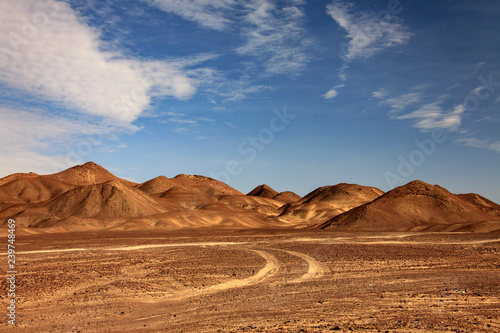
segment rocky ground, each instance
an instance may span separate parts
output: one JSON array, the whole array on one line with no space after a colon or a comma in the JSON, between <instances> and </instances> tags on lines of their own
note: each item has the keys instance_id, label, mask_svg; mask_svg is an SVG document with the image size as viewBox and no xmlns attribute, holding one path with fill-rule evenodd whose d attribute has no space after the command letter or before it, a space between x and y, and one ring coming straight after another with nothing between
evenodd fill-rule
<instances>
[{"instance_id":1,"label":"rocky ground","mask_svg":"<svg viewBox=\"0 0 500 333\"><path fill-rule=\"evenodd\" d=\"M205 231L149 232L88 232L76 233L19 235L16 240L17 254L17 332L113 332L117 331L176 332L324 332L328 331L405 332L500 332L500 234L432 233L355 233L291 231ZM1 332L12 328L2 319ZM1 289L7 290L6 275L1 282ZM7 303L6 293L2 293L3 309Z\"/></svg>"}]
</instances>

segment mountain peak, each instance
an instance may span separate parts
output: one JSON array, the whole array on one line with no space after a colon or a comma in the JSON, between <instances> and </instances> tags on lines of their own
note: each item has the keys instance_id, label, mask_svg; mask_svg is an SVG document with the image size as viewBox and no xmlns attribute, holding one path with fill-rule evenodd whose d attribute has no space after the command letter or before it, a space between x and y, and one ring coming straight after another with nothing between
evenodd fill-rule
<instances>
[{"instance_id":1,"label":"mountain peak","mask_svg":"<svg viewBox=\"0 0 500 333\"><path fill-rule=\"evenodd\" d=\"M266 184L263 184L258 186L246 195L252 196L256 196L263 197L271 199L280 194L276 191Z\"/></svg>"},{"instance_id":2,"label":"mountain peak","mask_svg":"<svg viewBox=\"0 0 500 333\"><path fill-rule=\"evenodd\" d=\"M115 176L107 170L101 166L93 162L88 162L81 165L77 165L55 174L44 176L44 177L56 179L66 183L80 186L97 184L106 182L112 180L119 180L129 185L135 185L134 183L121 179Z\"/></svg>"}]
</instances>

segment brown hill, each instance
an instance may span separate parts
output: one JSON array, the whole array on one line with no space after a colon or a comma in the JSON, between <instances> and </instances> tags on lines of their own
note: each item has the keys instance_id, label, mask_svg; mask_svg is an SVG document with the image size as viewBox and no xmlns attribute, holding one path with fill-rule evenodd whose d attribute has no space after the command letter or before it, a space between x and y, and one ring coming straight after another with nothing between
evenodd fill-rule
<instances>
[{"instance_id":1,"label":"brown hill","mask_svg":"<svg viewBox=\"0 0 500 333\"><path fill-rule=\"evenodd\" d=\"M267 216L277 216L282 212L278 209L284 204L281 202L276 200L263 197L256 196L242 195L225 195L218 197L218 201L227 205L261 213Z\"/></svg>"},{"instance_id":2,"label":"brown hill","mask_svg":"<svg viewBox=\"0 0 500 333\"><path fill-rule=\"evenodd\" d=\"M274 197L272 199L285 203L289 203L297 201L301 199L302 199L302 197L291 191L285 191L280 193Z\"/></svg>"},{"instance_id":3,"label":"brown hill","mask_svg":"<svg viewBox=\"0 0 500 333\"><path fill-rule=\"evenodd\" d=\"M460 194L458 195L461 199L473 204L480 208L482 210L486 212L491 213L495 215L500 217L500 205L492 201L485 198L478 194L473 193L470 193L466 194Z\"/></svg>"},{"instance_id":4,"label":"brown hill","mask_svg":"<svg viewBox=\"0 0 500 333\"><path fill-rule=\"evenodd\" d=\"M44 176L42 177L55 179L65 183L81 186L97 184L106 182L112 180L118 180L130 186L138 185L132 182L118 178L107 170L99 165L93 162L87 162L87 163L80 165L75 166L61 172L49 175Z\"/></svg>"},{"instance_id":5,"label":"brown hill","mask_svg":"<svg viewBox=\"0 0 500 333\"><path fill-rule=\"evenodd\" d=\"M222 195L242 195L242 193L222 182L212 178L198 175L189 175L181 174L171 179L176 182L176 184L181 186L195 189L208 195L212 197L216 197Z\"/></svg>"},{"instance_id":6,"label":"brown hill","mask_svg":"<svg viewBox=\"0 0 500 333\"><path fill-rule=\"evenodd\" d=\"M382 231L421 230L471 231L484 232L500 229L500 206L476 194L455 195L438 186L416 181L395 189L385 194L376 188L344 183L333 186L321 187L301 198L292 192L279 193L265 184L246 195L217 180L202 176L179 175L171 179L161 176L140 184L124 181L94 163L90 162L52 175L16 174L0 179L0 219L4 225L8 218L15 218L19 228L26 227L49 228L54 231L75 230L97 230L108 229L123 230L153 228L169 229L210 227L225 228L259 228L282 227L292 228L317 226L347 230L378 230Z\"/></svg>"},{"instance_id":7,"label":"brown hill","mask_svg":"<svg viewBox=\"0 0 500 333\"><path fill-rule=\"evenodd\" d=\"M46 201L55 197L75 187L74 186L57 180L40 176L30 176L26 177L20 177L0 186L0 193L4 193L6 195L24 202L33 202Z\"/></svg>"},{"instance_id":8,"label":"brown hill","mask_svg":"<svg viewBox=\"0 0 500 333\"><path fill-rule=\"evenodd\" d=\"M16 173L11 175L5 176L7 177L0 178L0 186L10 182L17 179L24 178L28 178L39 177L39 175L35 173L31 172L29 173Z\"/></svg>"},{"instance_id":9,"label":"brown hill","mask_svg":"<svg viewBox=\"0 0 500 333\"><path fill-rule=\"evenodd\" d=\"M290 191L287 191L279 193L266 184L263 184L258 186L246 195L249 196L254 196L263 198L272 199L284 203L288 203L296 201L301 199L300 196Z\"/></svg>"},{"instance_id":10,"label":"brown hill","mask_svg":"<svg viewBox=\"0 0 500 333\"><path fill-rule=\"evenodd\" d=\"M467 223L487 222L495 219L494 215L481 210L478 206L467 201L439 186L425 183L417 180L392 190L372 201L335 217L322 224L320 228L334 228L342 230L386 231L435 230L444 230L452 225Z\"/></svg>"},{"instance_id":11,"label":"brown hill","mask_svg":"<svg viewBox=\"0 0 500 333\"><path fill-rule=\"evenodd\" d=\"M177 185L175 181L164 176L160 176L155 178L138 185L138 188L144 192L149 195L155 194L162 193Z\"/></svg>"},{"instance_id":12,"label":"brown hill","mask_svg":"<svg viewBox=\"0 0 500 333\"><path fill-rule=\"evenodd\" d=\"M118 180L112 180L104 183L77 187L48 202L46 205L50 214L63 219L71 216L85 218L109 218L132 217L146 216L161 213L167 210L154 199L148 196L141 191L132 187L130 187Z\"/></svg>"},{"instance_id":13,"label":"brown hill","mask_svg":"<svg viewBox=\"0 0 500 333\"><path fill-rule=\"evenodd\" d=\"M258 186L246 195L251 196L257 196L272 199L278 195L280 193L276 191L267 185L263 184Z\"/></svg>"},{"instance_id":14,"label":"brown hill","mask_svg":"<svg viewBox=\"0 0 500 333\"><path fill-rule=\"evenodd\" d=\"M332 186L327 186L321 187L313 191L298 201L288 204L284 207L283 212L280 217L290 220L300 219L305 221L310 224L321 223L351 209L371 201L377 198L385 192L373 187L369 187L353 184L342 183Z\"/></svg>"}]
</instances>

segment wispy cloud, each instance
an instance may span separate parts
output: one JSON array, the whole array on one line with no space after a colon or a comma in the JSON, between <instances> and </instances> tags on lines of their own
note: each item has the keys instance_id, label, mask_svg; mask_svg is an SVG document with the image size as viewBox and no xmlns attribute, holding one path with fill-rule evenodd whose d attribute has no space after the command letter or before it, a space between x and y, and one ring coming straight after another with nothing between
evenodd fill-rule
<instances>
[{"instance_id":1,"label":"wispy cloud","mask_svg":"<svg viewBox=\"0 0 500 333\"><path fill-rule=\"evenodd\" d=\"M186 20L193 21L205 27L217 30L223 30L232 23L227 12L232 10L239 3L234 0L142 0L164 11L178 15Z\"/></svg>"},{"instance_id":2,"label":"wispy cloud","mask_svg":"<svg viewBox=\"0 0 500 333\"><path fill-rule=\"evenodd\" d=\"M245 6L247 12L245 19L247 26L243 28L243 33L247 39L247 43L235 50L242 55L251 55L263 60L264 67L267 72L273 74L288 74L295 75L304 68L308 61L306 53L306 48L310 44L310 40L306 36L306 32L303 26L305 20L302 5L305 3L301 1L292 1L289 5L279 8L273 1L265 0L254 0L248 2Z\"/></svg>"},{"instance_id":3,"label":"wispy cloud","mask_svg":"<svg viewBox=\"0 0 500 333\"><path fill-rule=\"evenodd\" d=\"M327 6L327 12L347 33L347 37L349 41L345 47L343 56L344 60L349 61L360 58L368 58L386 49L399 45L407 44L412 35L406 26L404 26L400 20L393 16L389 17L379 18L370 13L360 11L355 9L354 5L348 2L340 0L336 0Z\"/></svg>"},{"instance_id":4,"label":"wispy cloud","mask_svg":"<svg viewBox=\"0 0 500 333\"><path fill-rule=\"evenodd\" d=\"M500 153L500 141L498 141L492 142L488 140L480 139L471 136L467 136L467 137L457 139L455 142L464 144L465 145L471 147L478 148L482 148L494 151Z\"/></svg>"},{"instance_id":5,"label":"wispy cloud","mask_svg":"<svg viewBox=\"0 0 500 333\"><path fill-rule=\"evenodd\" d=\"M442 106L440 104L443 102L435 102L423 106L417 110L407 114L396 117L396 119L414 119L418 120L413 126L419 129L426 130L438 129L438 128L450 130L456 130L461 125L462 115L465 110L465 105L459 105L455 107L450 111L446 113Z\"/></svg>"},{"instance_id":6,"label":"wispy cloud","mask_svg":"<svg viewBox=\"0 0 500 333\"><path fill-rule=\"evenodd\" d=\"M388 94L388 91L386 89L382 88L377 91L373 92L372 95L374 98L381 99L385 98Z\"/></svg>"},{"instance_id":7,"label":"wispy cloud","mask_svg":"<svg viewBox=\"0 0 500 333\"><path fill-rule=\"evenodd\" d=\"M149 107L152 99L157 96L168 96L180 99L190 98L196 92L197 79L189 75L180 65L163 61L144 61L126 57L117 50L112 51L110 45L101 40L99 31L87 25L67 3L51 0L43 1L28 0L15 2L0 1L0 80L4 85L14 88L21 94L30 94L58 104L66 108L90 115L103 116L125 124L134 121L145 110ZM32 24L34 28L27 33L26 26L26 18L43 17L43 24Z\"/></svg>"},{"instance_id":8,"label":"wispy cloud","mask_svg":"<svg viewBox=\"0 0 500 333\"><path fill-rule=\"evenodd\" d=\"M418 92L412 92L395 97L390 98L386 98L389 93L385 90L382 89L372 93L372 96L376 98L381 99L380 105L384 106L388 106L391 108L390 113L397 113L405 110L409 107L415 105L421 101L422 93Z\"/></svg>"},{"instance_id":9,"label":"wispy cloud","mask_svg":"<svg viewBox=\"0 0 500 333\"><path fill-rule=\"evenodd\" d=\"M338 94L338 89L344 87L344 84L342 84L334 87L324 94L323 97L326 99L331 99L335 98Z\"/></svg>"},{"instance_id":10,"label":"wispy cloud","mask_svg":"<svg viewBox=\"0 0 500 333\"><path fill-rule=\"evenodd\" d=\"M305 19L303 8L305 2L300 0L290 1L283 5L271 0L252 0L248 1L226 0L142 0L163 11L177 15L187 20L195 22L204 27L222 31L229 31L241 35L245 41L243 45L234 49L237 54L252 57L255 65L262 66L267 74L286 74L294 76L303 69L309 60L306 51L311 42L304 27Z\"/></svg>"},{"instance_id":11,"label":"wispy cloud","mask_svg":"<svg viewBox=\"0 0 500 333\"><path fill-rule=\"evenodd\" d=\"M218 86L217 90L213 90L213 93L219 95L223 98L223 102L238 101L247 98L248 96L262 91L271 89L271 87L262 85L252 85L251 83L244 81L231 81L225 82Z\"/></svg>"}]
</instances>

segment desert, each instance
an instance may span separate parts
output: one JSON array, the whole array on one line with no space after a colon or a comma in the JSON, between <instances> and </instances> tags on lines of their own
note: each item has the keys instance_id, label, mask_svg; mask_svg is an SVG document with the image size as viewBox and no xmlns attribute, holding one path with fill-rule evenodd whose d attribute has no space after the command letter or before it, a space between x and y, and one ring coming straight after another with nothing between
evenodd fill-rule
<instances>
[{"instance_id":1,"label":"desert","mask_svg":"<svg viewBox=\"0 0 500 333\"><path fill-rule=\"evenodd\" d=\"M7 220L16 222L16 329L25 332L112 332L116 331L173 332L380 332L495 332L499 330L500 230L499 205L477 194L456 195L439 186L415 181L385 193L377 188L344 183L318 188L302 198L292 192L280 193L263 184L246 195L217 180L208 177L181 175L171 178L161 176L140 184L122 180L95 163L90 162L50 175L16 174L0 179L2 238L7 239ZM1 282L4 290L9 288L8 273ZM2 331L11 325L2 321ZM2 294L4 305L9 299Z\"/></svg>"},{"instance_id":2,"label":"desert","mask_svg":"<svg viewBox=\"0 0 500 333\"><path fill-rule=\"evenodd\" d=\"M500 38L500 1L484 0L325 0L0 0L0 255L2 266L0 285L0 332L54 333L147 332L197 333L236 332L296 333L351 332L429 333L438 332L500 332Z\"/></svg>"}]
</instances>

